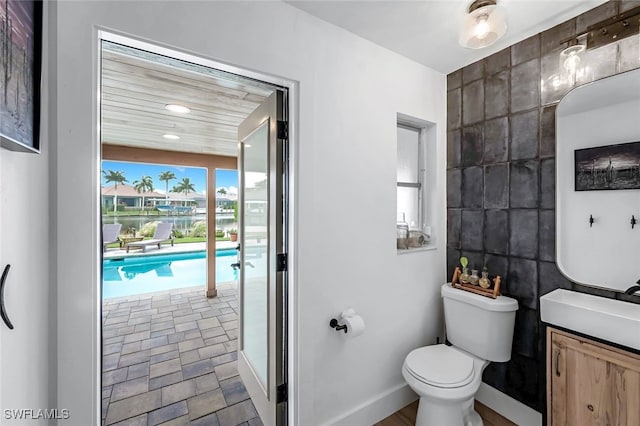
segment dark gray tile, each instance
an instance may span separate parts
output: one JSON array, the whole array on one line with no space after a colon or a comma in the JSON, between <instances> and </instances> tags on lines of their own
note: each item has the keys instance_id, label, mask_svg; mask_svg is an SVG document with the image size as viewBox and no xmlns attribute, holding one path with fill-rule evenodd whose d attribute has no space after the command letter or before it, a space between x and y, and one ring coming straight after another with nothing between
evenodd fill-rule
<instances>
[{"instance_id":1,"label":"dark gray tile","mask_svg":"<svg viewBox=\"0 0 640 426\"><path fill-rule=\"evenodd\" d=\"M625 12L631 9L638 7L640 7L640 1L636 0L620 0L619 3L619 13Z\"/></svg>"},{"instance_id":2,"label":"dark gray tile","mask_svg":"<svg viewBox=\"0 0 640 426\"><path fill-rule=\"evenodd\" d=\"M224 396L227 405L232 405L250 398L245 387L239 376L237 376L221 382L220 383L220 388L222 389Z\"/></svg>"},{"instance_id":3,"label":"dark gray tile","mask_svg":"<svg viewBox=\"0 0 640 426\"><path fill-rule=\"evenodd\" d=\"M107 425L121 421L156 409L161 406L160 390L155 390L150 392L149 392L111 403L109 405L105 422Z\"/></svg>"},{"instance_id":4,"label":"dark gray tile","mask_svg":"<svg viewBox=\"0 0 640 426\"><path fill-rule=\"evenodd\" d=\"M551 52L543 55L541 62L541 84L540 91L542 105L548 105L558 102L573 87L561 78L559 63L559 56L558 52Z\"/></svg>"},{"instance_id":5,"label":"dark gray tile","mask_svg":"<svg viewBox=\"0 0 640 426\"><path fill-rule=\"evenodd\" d=\"M483 176L484 172L482 166L476 166L474 167L469 167L462 170L462 206L468 208L483 208Z\"/></svg>"},{"instance_id":6,"label":"dark gray tile","mask_svg":"<svg viewBox=\"0 0 640 426\"><path fill-rule=\"evenodd\" d=\"M582 33L586 31L588 27L617 14L617 1L609 1L584 13L580 15L576 18L576 33Z\"/></svg>"},{"instance_id":7,"label":"dark gray tile","mask_svg":"<svg viewBox=\"0 0 640 426\"><path fill-rule=\"evenodd\" d=\"M447 211L447 247L459 248L460 246L461 218L461 209L451 209L450 207Z\"/></svg>"},{"instance_id":8,"label":"dark gray tile","mask_svg":"<svg viewBox=\"0 0 640 426\"><path fill-rule=\"evenodd\" d=\"M628 37L622 40L618 43L619 51L619 72L622 72L634 69L640 67L640 54L637 53L640 51L640 37L634 36L636 37Z\"/></svg>"},{"instance_id":9,"label":"dark gray tile","mask_svg":"<svg viewBox=\"0 0 640 426\"><path fill-rule=\"evenodd\" d=\"M484 235L484 248L487 253L508 255L509 234L508 233L509 228L508 225L508 210L485 210Z\"/></svg>"},{"instance_id":10,"label":"dark gray tile","mask_svg":"<svg viewBox=\"0 0 640 426\"><path fill-rule=\"evenodd\" d=\"M460 69L456 71L447 75L447 90L450 90L455 89L461 87L462 81L462 70Z\"/></svg>"},{"instance_id":11,"label":"dark gray tile","mask_svg":"<svg viewBox=\"0 0 640 426\"><path fill-rule=\"evenodd\" d=\"M539 367L539 361L513 352L510 363L507 366L506 385L504 391L506 393L519 401L528 401L532 404L539 399L539 389L540 385L539 378L539 374L544 376Z\"/></svg>"},{"instance_id":12,"label":"dark gray tile","mask_svg":"<svg viewBox=\"0 0 640 426\"><path fill-rule=\"evenodd\" d=\"M196 385L195 380L186 380L161 388L162 402L163 405L167 405L190 398L196 394Z\"/></svg>"},{"instance_id":13,"label":"dark gray tile","mask_svg":"<svg viewBox=\"0 0 640 426\"><path fill-rule=\"evenodd\" d=\"M237 352L232 352L212 358L211 359L212 363L214 367L219 365L229 363L237 360Z\"/></svg>"},{"instance_id":14,"label":"dark gray tile","mask_svg":"<svg viewBox=\"0 0 640 426\"><path fill-rule=\"evenodd\" d=\"M540 207L543 208L551 209L555 208L555 189L556 185L555 178L555 159L551 158L552 159L546 159L541 161L540 179L541 183L541 190Z\"/></svg>"},{"instance_id":15,"label":"dark gray tile","mask_svg":"<svg viewBox=\"0 0 640 426\"><path fill-rule=\"evenodd\" d=\"M482 164L483 158L484 143L483 140L483 124L477 124L475 125L463 128L462 133L462 166L464 167Z\"/></svg>"},{"instance_id":16,"label":"dark gray tile","mask_svg":"<svg viewBox=\"0 0 640 426\"><path fill-rule=\"evenodd\" d=\"M510 56L511 52L510 48L506 48L501 51L494 54L485 59L485 71L487 76L490 76L498 72L510 67Z\"/></svg>"},{"instance_id":17,"label":"dark gray tile","mask_svg":"<svg viewBox=\"0 0 640 426\"><path fill-rule=\"evenodd\" d=\"M493 279L499 275L504 283L508 278L508 274L509 262L507 257L498 255L490 254L485 255L485 262L484 266L486 266L489 272L489 276Z\"/></svg>"},{"instance_id":18,"label":"dark gray tile","mask_svg":"<svg viewBox=\"0 0 640 426\"><path fill-rule=\"evenodd\" d=\"M588 72L582 73L577 79L577 84L582 84L586 83L616 74L617 70L618 43L613 43L594 49L590 49L585 52L583 62L589 65Z\"/></svg>"},{"instance_id":19,"label":"dark gray tile","mask_svg":"<svg viewBox=\"0 0 640 426\"><path fill-rule=\"evenodd\" d=\"M128 367L127 380L131 380L139 377L148 376L149 372L149 362L143 362L143 363L132 365Z\"/></svg>"},{"instance_id":20,"label":"dark gray tile","mask_svg":"<svg viewBox=\"0 0 640 426\"><path fill-rule=\"evenodd\" d=\"M540 157L555 157L556 145L556 105L542 108L541 119L540 134Z\"/></svg>"},{"instance_id":21,"label":"dark gray tile","mask_svg":"<svg viewBox=\"0 0 640 426\"><path fill-rule=\"evenodd\" d=\"M538 337L538 312L535 310L522 307L516 311L516 316L514 328L513 345L513 351L521 355L533 358L537 355Z\"/></svg>"},{"instance_id":22,"label":"dark gray tile","mask_svg":"<svg viewBox=\"0 0 640 426\"><path fill-rule=\"evenodd\" d=\"M174 404L168 405L161 408L157 410L153 411L148 414L148 426L154 426L168 421L188 414L188 410L186 401L181 401Z\"/></svg>"},{"instance_id":23,"label":"dark gray tile","mask_svg":"<svg viewBox=\"0 0 640 426\"><path fill-rule=\"evenodd\" d=\"M540 284L539 295L541 296L559 288L568 289L573 289L573 283L569 280L559 271L555 262L539 262Z\"/></svg>"},{"instance_id":24,"label":"dark gray tile","mask_svg":"<svg viewBox=\"0 0 640 426\"><path fill-rule=\"evenodd\" d=\"M509 264L508 280L506 284L507 295L516 298L521 306L527 307L531 309L537 309L538 293L537 289L538 285L538 277L537 262L534 260L525 259L514 257L510 257Z\"/></svg>"},{"instance_id":25,"label":"dark gray tile","mask_svg":"<svg viewBox=\"0 0 640 426\"><path fill-rule=\"evenodd\" d=\"M461 161L461 131L458 129L447 132L447 168L455 168L460 167Z\"/></svg>"},{"instance_id":26,"label":"dark gray tile","mask_svg":"<svg viewBox=\"0 0 640 426\"><path fill-rule=\"evenodd\" d=\"M483 69L484 65L483 61L478 61L467 66L462 69L462 80L463 84L467 84L475 80L479 79L483 77Z\"/></svg>"},{"instance_id":27,"label":"dark gray tile","mask_svg":"<svg viewBox=\"0 0 640 426\"><path fill-rule=\"evenodd\" d=\"M509 208L509 169L507 163L490 166L485 166L484 181L484 209Z\"/></svg>"},{"instance_id":28,"label":"dark gray tile","mask_svg":"<svg viewBox=\"0 0 640 426\"><path fill-rule=\"evenodd\" d=\"M513 67L519 64L538 57L540 56L540 37L538 33L512 46L511 47L511 63Z\"/></svg>"},{"instance_id":29,"label":"dark gray tile","mask_svg":"<svg viewBox=\"0 0 640 426\"><path fill-rule=\"evenodd\" d=\"M478 80L463 86L462 105L462 119L465 126L479 122L484 120L484 104L485 100L484 91L484 80Z\"/></svg>"},{"instance_id":30,"label":"dark gray tile","mask_svg":"<svg viewBox=\"0 0 640 426\"><path fill-rule=\"evenodd\" d=\"M147 392L148 390L148 378L145 376L112 385L113 387L112 392L110 398L110 402L112 402L127 398L136 395Z\"/></svg>"},{"instance_id":31,"label":"dark gray tile","mask_svg":"<svg viewBox=\"0 0 640 426\"><path fill-rule=\"evenodd\" d=\"M152 389L157 389L176 383L183 381L182 371L177 372L155 378L149 380L149 389L154 390Z\"/></svg>"},{"instance_id":32,"label":"dark gray tile","mask_svg":"<svg viewBox=\"0 0 640 426\"><path fill-rule=\"evenodd\" d=\"M102 366L103 372L104 372L117 369L119 367L124 367L119 365L120 353L115 353L113 354L103 356L103 361Z\"/></svg>"},{"instance_id":33,"label":"dark gray tile","mask_svg":"<svg viewBox=\"0 0 640 426\"><path fill-rule=\"evenodd\" d=\"M503 117L492 120L486 121L484 128L484 154L483 158L484 164L492 164L502 162L506 162L508 158L509 122L507 117Z\"/></svg>"},{"instance_id":34,"label":"dark gray tile","mask_svg":"<svg viewBox=\"0 0 640 426\"><path fill-rule=\"evenodd\" d=\"M150 365L150 373L149 378L152 379L162 376L180 371L181 366L178 358L160 362Z\"/></svg>"},{"instance_id":35,"label":"dark gray tile","mask_svg":"<svg viewBox=\"0 0 640 426\"><path fill-rule=\"evenodd\" d=\"M555 210L540 210L539 223L539 260L554 262L555 260L555 240L556 236L555 229Z\"/></svg>"},{"instance_id":36,"label":"dark gray tile","mask_svg":"<svg viewBox=\"0 0 640 426\"><path fill-rule=\"evenodd\" d=\"M537 258L538 250L538 210L532 209L521 210L519 209L512 209L509 213L509 255L526 258Z\"/></svg>"},{"instance_id":37,"label":"dark gray tile","mask_svg":"<svg viewBox=\"0 0 640 426\"><path fill-rule=\"evenodd\" d=\"M461 207L462 181L462 173L460 169L447 170L447 207L454 208Z\"/></svg>"},{"instance_id":38,"label":"dark gray tile","mask_svg":"<svg viewBox=\"0 0 640 426\"><path fill-rule=\"evenodd\" d=\"M204 393L220 387L219 383L215 374L216 373L210 373L205 375L199 376L195 378L196 389L198 394Z\"/></svg>"},{"instance_id":39,"label":"dark gray tile","mask_svg":"<svg viewBox=\"0 0 640 426\"><path fill-rule=\"evenodd\" d=\"M447 247L447 268L445 274L446 277L449 282L452 278L455 267L459 265L459 259L461 256L460 250Z\"/></svg>"},{"instance_id":40,"label":"dark gray tile","mask_svg":"<svg viewBox=\"0 0 640 426\"><path fill-rule=\"evenodd\" d=\"M462 250L476 250L478 251L483 250L483 227L484 215L483 210L476 210L462 209L462 221L461 244Z\"/></svg>"},{"instance_id":41,"label":"dark gray tile","mask_svg":"<svg viewBox=\"0 0 640 426\"><path fill-rule=\"evenodd\" d=\"M121 382L125 381L127 379L128 367L123 367L125 368L121 368L108 371L103 371L102 376L102 386L109 386Z\"/></svg>"},{"instance_id":42,"label":"dark gray tile","mask_svg":"<svg viewBox=\"0 0 640 426\"><path fill-rule=\"evenodd\" d=\"M533 59L511 68L511 97L510 110L512 113L531 109L539 106L539 102L540 92L539 88L540 80L540 59Z\"/></svg>"},{"instance_id":43,"label":"dark gray tile","mask_svg":"<svg viewBox=\"0 0 640 426\"><path fill-rule=\"evenodd\" d=\"M203 375L214 371L214 367L209 358L204 360L200 361L189 364L183 366L182 369L183 376L185 380L191 378Z\"/></svg>"},{"instance_id":44,"label":"dark gray tile","mask_svg":"<svg viewBox=\"0 0 640 426\"><path fill-rule=\"evenodd\" d=\"M511 119L511 159L515 160L532 159L538 157L539 123L539 111L536 109L531 111L513 115Z\"/></svg>"},{"instance_id":45,"label":"dark gray tile","mask_svg":"<svg viewBox=\"0 0 640 426\"><path fill-rule=\"evenodd\" d=\"M539 163L536 161L527 161L523 162L512 162L510 165L510 208L537 208L539 197L539 184L538 173Z\"/></svg>"},{"instance_id":46,"label":"dark gray tile","mask_svg":"<svg viewBox=\"0 0 640 426\"><path fill-rule=\"evenodd\" d=\"M570 38L576 34L575 29L576 24L575 19L571 19L548 30L543 32L541 35L541 54L543 55L551 52L555 52L557 53L567 47L568 43L562 43L560 42Z\"/></svg>"},{"instance_id":47,"label":"dark gray tile","mask_svg":"<svg viewBox=\"0 0 640 426\"><path fill-rule=\"evenodd\" d=\"M510 74L509 70L505 70L487 78L485 86L485 118L488 119L506 115L509 111L509 82Z\"/></svg>"},{"instance_id":48,"label":"dark gray tile","mask_svg":"<svg viewBox=\"0 0 640 426\"><path fill-rule=\"evenodd\" d=\"M461 127L462 105L462 89L458 88L451 91L447 92L447 129L450 130L456 129Z\"/></svg>"}]
</instances>

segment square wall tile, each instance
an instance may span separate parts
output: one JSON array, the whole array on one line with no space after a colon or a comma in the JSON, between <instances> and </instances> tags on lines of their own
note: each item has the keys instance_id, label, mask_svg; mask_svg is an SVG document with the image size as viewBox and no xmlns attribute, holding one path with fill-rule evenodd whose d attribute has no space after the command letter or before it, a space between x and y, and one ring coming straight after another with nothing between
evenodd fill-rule
<instances>
[{"instance_id":1,"label":"square wall tile","mask_svg":"<svg viewBox=\"0 0 640 426\"><path fill-rule=\"evenodd\" d=\"M481 123L476 125L463 128L462 133L462 148L461 152L462 156L462 165L463 167L483 164L482 163L483 159L484 142L483 133L484 127Z\"/></svg>"},{"instance_id":2,"label":"square wall tile","mask_svg":"<svg viewBox=\"0 0 640 426\"><path fill-rule=\"evenodd\" d=\"M507 295L517 299L520 305L532 309L537 309L538 299L538 277L537 262L533 260L514 257L510 257L509 262L509 278L506 287Z\"/></svg>"},{"instance_id":3,"label":"square wall tile","mask_svg":"<svg viewBox=\"0 0 640 426\"><path fill-rule=\"evenodd\" d=\"M460 167L461 161L461 130L459 129L447 131L447 168L453 168Z\"/></svg>"},{"instance_id":4,"label":"square wall tile","mask_svg":"<svg viewBox=\"0 0 640 426\"><path fill-rule=\"evenodd\" d=\"M513 162L510 165L510 202L509 204L511 208L537 208L539 204L539 162L535 161Z\"/></svg>"},{"instance_id":5,"label":"square wall tile","mask_svg":"<svg viewBox=\"0 0 640 426\"><path fill-rule=\"evenodd\" d=\"M509 212L509 254L512 256L533 259L537 258L538 250L538 209L511 209Z\"/></svg>"},{"instance_id":6,"label":"square wall tile","mask_svg":"<svg viewBox=\"0 0 640 426\"><path fill-rule=\"evenodd\" d=\"M464 250L461 252L461 256L467 257L468 261L468 266L470 270L475 269L481 270L484 264L484 257L482 251L474 251Z\"/></svg>"},{"instance_id":7,"label":"square wall tile","mask_svg":"<svg viewBox=\"0 0 640 426\"><path fill-rule=\"evenodd\" d=\"M486 266L488 270L490 278L493 279L497 276L501 276L502 282L508 281L508 276L509 262L508 257L499 255L489 254L485 255L485 261L484 266Z\"/></svg>"},{"instance_id":8,"label":"square wall tile","mask_svg":"<svg viewBox=\"0 0 640 426\"><path fill-rule=\"evenodd\" d=\"M559 62L560 61L558 52L551 52L544 55L541 60L541 88L540 86L541 101L542 105L549 105L557 102L569 92L573 87L561 78Z\"/></svg>"},{"instance_id":9,"label":"square wall tile","mask_svg":"<svg viewBox=\"0 0 640 426\"><path fill-rule=\"evenodd\" d=\"M454 72L447 75L447 90L452 90L461 87L462 83L462 70L460 69Z\"/></svg>"},{"instance_id":10,"label":"square wall tile","mask_svg":"<svg viewBox=\"0 0 640 426\"><path fill-rule=\"evenodd\" d=\"M509 169L507 163L490 166L485 166L484 181L484 208L488 209L492 208L508 208L509 198Z\"/></svg>"},{"instance_id":11,"label":"square wall tile","mask_svg":"<svg viewBox=\"0 0 640 426\"><path fill-rule=\"evenodd\" d=\"M449 247L447 247L447 269L445 275L448 280L449 280L453 277L453 273L455 269L455 267L459 265L459 260L461 256L460 250Z\"/></svg>"},{"instance_id":12,"label":"square wall tile","mask_svg":"<svg viewBox=\"0 0 640 426\"><path fill-rule=\"evenodd\" d=\"M511 160L532 159L538 157L539 123L539 113L537 109L527 112L518 114L514 114L511 118Z\"/></svg>"},{"instance_id":13,"label":"square wall tile","mask_svg":"<svg viewBox=\"0 0 640 426\"><path fill-rule=\"evenodd\" d=\"M556 218L555 214L555 210L540 210L539 217L539 259L544 261L555 262L556 255L555 252L555 242L556 238L555 221Z\"/></svg>"},{"instance_id":14,"label":"square wall tile","mask_svg":"<svg viewBox=\"0 0 640 426\"><path fill-rule=\"evenodd\" d=\"M617 14L618 1L609 1L580 15L576 19L576 32L581 33L586 31L588 27Z\"/></svg>"},{"instance_id":15,"label":"square wall tile","mask_svg":"<svg viewBox=\"0 0 640 426\"><path fill-rule=\"evenodd\" d=\"M514 66L532 59L536 58L540 56L540 36L541 35L537 34L511 46L511 60L512 66Z\"/></svg>"},{"instance_id":16,"label":"square wall tile","mask_svg":"<svg viewBox=\"0 0 640 426\"><path fill-rule=\"evenodd\" d=\"M617 68L618 43L612 43L595 49L590 49L585 52L583 61L585 65L582 77L578 76L577 80L578 84L583 84L616 74Z\"/></svg>"},{"instance_id":17,"label":"square wall tile","mask_svg":"<svg viewBox=\"0 0 640 426\"><path fill-rule=\"evenodd\" d=\"M465 250L479 251L483 250L483 228L484 214L482 210L462 209L462 223L460 240L462 249Z\"/></svg>"},{"instance_id":18,"label":"square wall tile","mask_svg":"<svg viewBox=\"0 0 640 426\"><path fill-rule=\"evenodd\" d=\"M542 108L540 124L540 157L555 157L556 145L556 105Z\"/></svg>"},{"instance_id":19,"label":"square wall tile","mask_svg":"<svg viewBox=\"0 0 640 426\"><path fill-rule=\"evenodd\" d=\"M555 189L556 185L555 178L555 159L553 158L541 160L541 168L540 172L541 176L540 180L541 184L540 208L551 209L555 208Z\"/></svg>"},{"instance_id":20,"label":"square wall tile","mask_svg":"<svg viewBox=\"0 0 640 426\"><path fill-rule=\"evenodd\" d=\"M485 59L485 71L487 76L490 76L498 72L506 69L510 67L511 48L506 48L490 56Z\"/></svg>"},{"instance_id":21,"label":"square wall tile","mask_svg":"<svg viewBox=\"0 0 640 426\"><path fill-rule=\"evenodd\" d=\"M630 70L635 69L640 67L640 37L636 35L636 36L627 37L618 43L619 53L619 65L618 72L624 72Z\"/></svg>"},{"instance_id":22,"label":"square wall tile","mask_svg":"<svg viewBox=\"0 0 640 426\"><path fill-rule=\"evenodd\" d=\"M639 7L640 7L640 1L636 0L620 0L619 3L619 13L625 12L634 8Z\"/></svg>"},{"instance_id":23,"label":"square wall tile","mask_svg":"<svg viewBox=\"0 0 640 426\"><path fill-rule=\"evenodd\" d=\"M450 130L456 129L461 127L462 90L459 88L447 92L447 129Z\"/></svg>"},{"instance_id":24,"label":"square wall tile","mask_svg":"<svg viewBox=\"0 0 640 426\"><path fill-rule=\"evenodd\" d=\"M538 58L515 66L511 70L511 90L510 109L512 113L531 109L539 106L540 90L540 59Z\"/></svg>"},{"instance_id":25,"label":"square wall tile","mask_svg":"<svg viewBox=\"0 0 640 426\"><path fill-rule=\"evenodd\" d=\"M508 254L509 240L509 225L508 210L484 210L485 217L484 226L484 248L487 253L504 255Z\"/></svg>"},{"instance_id":26,"label":"square wall tile","mask_svg":"<svg viewBox=\"0 0 640 426\"><path fill-rule=\"evenodd\" d=\"M447 207L452 208L461 207L462 176L462 173L460 169L453 169L447 171Z\"/></svg>"},{"instance_id":27,"label":"square wall tile","mask_svg":"<svg viewBox=\"0 0 640 426\"><path fill-rule=\"evenodd\" d=\"M540 284L539 295L541 296L559 288L566 289L573 289L573 283L564 276L559 270L555 262L539 262Z\"/></svg>"},{"instance_id":28,"label":"square wall tile","mask_svg":"<svg viewBox=\"0 0 640 426\"><path fill-rule=\"evenodd\" d=\"M487 77L485 85L485 118L490 119L496 117L507 115L509 111L509 82L510 74L509 70L505 70L491 76Z\"/></svg>"},{"instance_id":29,"label":"square wall tile","mask_svg":"<svg viewBox=\"0 0 640 426\"><path fill-rule=\"evenodd\" d=\"M447 211L447 246L454 248L460 248L461 217L461 209L453 209L449 208Z\"/></svg>"},{"instance_id":30,"label":"square wall tile","mask_svg":"<svg viewBox=\"0 0 640 426\"><path fill-rule=\"evenodd\" d=\"M509 120L506 116L492 120L486 121L484 128L484 153L483 160L484 164L492 164L508 161Z\"/></svg>"},{"instance_id":31,"label":"square wall tile","mask_svg":"<svg viewBox=\"0 0 640 426\"><path fill-rule=\"evenodd\" d=\"M538 328L537 311L523 307L516 311L512 348L515 353L531 358L535 358L537 354L538 338L539 337Z\"/></svg>"},{"instance_id":32,"label":"square wall tile","mask_svg":"<svg viewBox=\"0 0 640 426\"><path fill-rule=\"evenodd\" d=\"M552 52L558 52L569 46L566 42L561 44L560 41L569 39L575 35L576 21L575 19L571 19L552 28L546 31L541 34L541 54L543 55Z\"/></svg>"},{"instance_id":33,"label":"square wall tile","mask_svg":"<svg viewBox=\"0 0 640 426\"><path fill-rule=\"evenodd\" d=\"M462 95L462 116L464 126L484 120L484 80L477 80L475 81L464 85L462 89L463 90Z\"/></svg>"},{"instance_id":34,"label":"square wall tile","mask_svg":"<svg viewBox=\"0 0 640 426\"><path fill-rule=\"evenodd\" d=\"M473 167L465 168L462 172L462 206L468 208L483 208L483 201L484 171L482 166L475 166Z\"/></svg>"},{"instance_id":35,"label":"square wall tile","mask_svg":"<svg viewBox=\"0 0 640 426\"><path fill-rule=\"evenodd\" d=\"M482 60L481 60L467 66L462 69L462 80L463 84L467 84L471 82L483 78L484 64Z\"/></svg>"}]
</instances>

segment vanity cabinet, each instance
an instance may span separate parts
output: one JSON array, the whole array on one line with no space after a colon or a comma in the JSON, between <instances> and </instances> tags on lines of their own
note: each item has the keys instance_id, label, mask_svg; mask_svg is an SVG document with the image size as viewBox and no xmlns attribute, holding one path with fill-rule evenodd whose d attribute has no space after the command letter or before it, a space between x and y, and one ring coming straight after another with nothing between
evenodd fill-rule
<instances>
[{"instance_id":1,"label":"vanity cabinet","mask_svg":"<svg viewBox=\"0 0 640 426\"><path fill-rule=\"evenodd\" d=\"M580 426L597 425L614 425L635 426L640 425L640 356L633 353L549 327L547 331L547 409L549 426L570 425Z\"/></svg>"}]
</instances>

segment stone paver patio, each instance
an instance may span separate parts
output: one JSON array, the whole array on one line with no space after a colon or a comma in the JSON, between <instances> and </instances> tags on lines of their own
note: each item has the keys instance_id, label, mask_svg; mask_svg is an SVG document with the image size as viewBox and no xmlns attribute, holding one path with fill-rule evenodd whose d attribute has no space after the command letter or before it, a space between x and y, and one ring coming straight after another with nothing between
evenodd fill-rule
<instances>
[{"instance_id":1,"label":"stone paver patio","mask_svg":"<svg viewBox=\"0 0 640 426\"><path fill-rule=\"evenodd\" d=\"M236 369L238 328L237 315L238 304L235 283L218 284L218 297L210 299L204 297L204 288L189 288L160 293L145 294L116 299L106 299L103 303L103 318L102 415L104 425L158 425L257 426L262 424Z\"/></svg>"}]
</instances>

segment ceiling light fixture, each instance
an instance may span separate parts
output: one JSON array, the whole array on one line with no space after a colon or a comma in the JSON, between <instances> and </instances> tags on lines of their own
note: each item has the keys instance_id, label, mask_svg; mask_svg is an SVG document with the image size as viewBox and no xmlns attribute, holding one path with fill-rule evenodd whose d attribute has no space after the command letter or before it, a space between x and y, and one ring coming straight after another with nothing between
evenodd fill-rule
<instances>
[{"instance_id":1,"label":"ceiling light fixture","mask_svg":"<svg viewBox=\"0 0 640 426\"><path fill-rule=\"evenodd\" d=\"M179 140L180 138L179 136L172 134L165 134L164 133L163 138L171 140Z\"/></svg>"},{"instance_id":2,"label":"ceiling light fixture","mask_svg":"<svg viewBox=\"0 0 640 426\"><path fill-rule=\"evenodd\" d=\"M165 104L165 109L169 111L181 114L186 114L190 112L191 110L187 107L183 105L177 104Z\"/></svg>"},{"instance_id":3,"label":"ceiling light fixture","mask_svg":"<svg viewBox=\"0 0 640 426\"><path fill-rule=\"evenodd\" d=\"M459 44L464 47L474 49L484 48L493 44L506 33L507 28L506 15L502 7L497 5L497 0L475 0L470 4L464 17L461 22L459 37Z\"/></svg>"}]
</instances>

